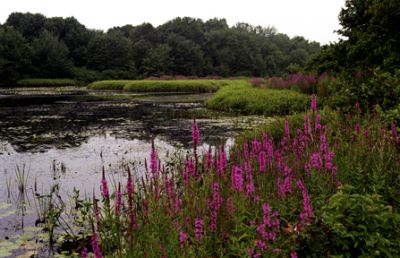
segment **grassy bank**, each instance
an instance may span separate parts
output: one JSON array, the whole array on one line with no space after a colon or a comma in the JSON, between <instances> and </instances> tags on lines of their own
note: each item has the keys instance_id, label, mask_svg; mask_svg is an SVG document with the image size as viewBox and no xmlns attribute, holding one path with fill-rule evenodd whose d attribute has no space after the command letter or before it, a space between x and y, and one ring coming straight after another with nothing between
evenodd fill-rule
<instances>
[{"instance_id":1,"label":"grassy bank","mask_svg":"<svg viewBox=\"0 0 400 258\"><path fill-rule=\"evenodd\" d=\"M227 87L220 90L212 97L207 101L207 107L211 109L248 114L277 115L285 115L297 112L301 112L305 110L309 101L308 96L294 91L286 90L263 89L251 87L247 85L236 85L232 87Z\"/></svg>"},{"instance_id":2,"label":"grassy bank","mask_svg":"<svg viewBox=\"0 0 400 258\"><path fill-rule=\"evenodd\" d=\"M237 80L108 80L104 81L97 81L90 84L88 88L96 90L121 90L129 92L194 92L198 93L211 92L215 92L222 87L230 85L247 85L247 81Z\"/></svg>"},{"instance_id":3,"label":"grassy bank","mask_svg":"<svg viewBox=\"0 0 400 258\"><path fill-rule=\"evenodd\" d=\"M69 79L22 79L17 82L17 86L26 87L51 87L70 86L75 86L76 84L77 83L73 80Z\"/></svg>"}]
</instances>

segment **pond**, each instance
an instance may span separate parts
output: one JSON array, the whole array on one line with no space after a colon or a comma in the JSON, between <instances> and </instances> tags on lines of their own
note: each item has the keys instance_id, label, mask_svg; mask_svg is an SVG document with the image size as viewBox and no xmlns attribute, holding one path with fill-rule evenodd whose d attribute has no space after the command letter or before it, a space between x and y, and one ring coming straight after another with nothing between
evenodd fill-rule
<instances>
[{"instance_id":1,"label":"pond","mask_svg":"<svg viewBox=\"0 0 400 258\"><path fill-rule=\"evenodd\" d=\"M206 110L203 103L210 94L128 94L105 92L92 92L82 88L70 88L50 89L37 88L13 90L0 89L0 253L0 257L15 257L19 255L46 257L47 234L36 227L40 205L37 201L35 195L46 195L56 185L60 195L67 202L76 188L82 198L98 193L103 166L110 181L124 181L126 164L132 166L138 179L145 173L144 160L149 158L153 138L160 160L172 161L187 154L191 146L191 127L194 117L199 124L201 135L200 153L207 152L209 145L224 145L227 149L234 143L233 138L237 133L260 123L265 123L269 118L253 116L242 117Z\"/></svg>"}]
</instances>

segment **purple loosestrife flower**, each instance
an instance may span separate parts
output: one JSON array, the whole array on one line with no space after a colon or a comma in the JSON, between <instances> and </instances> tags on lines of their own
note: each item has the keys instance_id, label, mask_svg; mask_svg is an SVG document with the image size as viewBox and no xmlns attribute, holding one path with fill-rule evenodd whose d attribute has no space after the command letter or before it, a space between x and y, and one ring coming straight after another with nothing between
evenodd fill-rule
<instances>
[{"instance_id":1,"label":"purple loosestrife flower","mask_svg":"<svg viewBox=\"0 0 400 258\"><path fill-rule=\"evenodd\" d=\"M231 185L233 189L239 191L237 192L242 192L243 190L243 177L242 168L239 166L234 165L233 167L232 165L231 180Z\"/></svg>"},{"instance_id":2,"label":"purple loosestrife flower","mask_svg":"<svg viewBox=\"0 0 400 258\"><path fill-rule=\"evenodd\" d=\"M105 171L103 166L102 176L101 185L101 192L103 199L106 199L104 200L108 201L110 196L109 197L109 193L107 181L105 177Z\"/></svg>"},{"instance_id":3,"label":"purple loosestrife flower","mask_svg":"<svg viewBox=\"0 0 400 258\"><path fill-rule=\"evenodd\" d=\"M154 138L152 141L152 146L150 158L150 170L154 179L155 178L158 176L158 161L157 152L154 145Z\"/></svg>"},{"instance_id":4,"label":"purple loosestrife flower","mask_svg":"<svg viewBox=\"0 0 400 258\"><path fill-rule=\"evenodd\" d=\"M325 126L323 127L322 128L320 138L320 150L322 154L325 154L327 152L326 135L326 130Z\"/></svg>"},{"instance_id":5,"label":"purple loosestrife flower","mask_svg":"<svg viewBox=\"0 0 400 258\"><path fill-rule=\"evenodd\" d=\"M361 125L358 123L356 123L354 131L355 129L356 133L359 133L361 129Z\"/></svg>"},{"instance_id":6,"label":"purple loosestrife flower","mask_svg":"<svg viewBox=\"0 0 400 258\"><path fill-rule=\"evenodd\" d=\"M99 245L99 241L98 236L96 232L94 232L93 236L92 234L91 240L94 256L96 258L102 258L102 253Z\"/></svg>"},{"instance_id":7,"label":"purple loosestrife flower","mask_svg":"<svg viewBox=\"0 0 400 258\"><path fill-rule=\"evenodd\" d=\"M322 128L320 121L321 118L319 113L317 113L316 116L315 127L315 131L319 132L318 131Z\"/></svg>"},{"instance_id":8,"label":"purple loosestrife flower","mask_svg":"<svg viewBox=\"0 0 400 258\"><path fill-rule=\"evenodd\" d=\"M259 152L259 168L261 173L264 173L266 168L266 153L264 151L260 151L262 152Z\"/></svg>"},{"instance_id":9,"label":"purple loosestrife flower","mask_svg":"<svg viewBox=\"0 0 400 258\"><path fill-rule=\"evenodd\" d=\"M256 246L262 251L265 251L267 248L267 244L261 240L257 239L256 238L255 244L256 242Z\"/></svg>"},{"instance_id":10,"label":"purple loosestrife flower","mask_svg":"<svg viewBox=\"0 0 400 258\"><path fill-rule=\"evenodd\" d=\"M278 232L280 231L280 224L278 211L274 210L272 216L273 217L272 226L275 231Z\"/></svg>"},{"instance_id":11,"label":"purple loosestrife flower","mask_svg":"<svg viewBox=\"0 0 400 258\"><path fill-rule=\"evenodd\" d=\"M195 221L195 236L197 240L201 240L203 238L204 230L204 222L202 218L196 218Z\"/></svg>"},{"instance_id":12,"label":"purple loosestrife flower","mask_svg":"<svg viewBox=\"0 0 400 258\"><path fill-rule=\"evenodd\" d=\"M262 206L263 212L263 223L267 228L271 227L270 214L270 207L268 203L264 203Z\"/></svg>"},{"instance_id":13,"label":"purple loosestrife flower","mask_svg":"<svg viewBox=\"0 0 400 258\"><path fill-rule=\"evenodd\" d=\"M120 184L118 184L118 189L116 193L116 198L115 209L115 213L116 217L120 217L119 216L121 212L122 202L122 197Z\"/></svg>"},{"instance_id":14,"label":"purple loosestrife flower","mask_svg":"<svg viewBox=\"0 0 400 258\"><path fill-rule=\"evenodd\" d=\"M282 199L285 198L286 194L285 187L284 179L283 181L279 176L277 179L277 187L278 193L277 191L278 198Z\"/></svg>"},{"instance_id":15,"label":"purple loosestrife flower","mask_svg":"<svg viewBox=\"0 0 400 258\"><path fill-rule=\"evenodd\" d=\"M290 255L290 258L298 258L296 251L292 251Z\"/></svg>"},{"instance_id":16,"label":"purple loosestrife flower","mask_svg":"<svg viewBox=\"0 0 400 258\"><path fill-rule=\"evenodd\" d=\"M315 112L316 112L317 108L317 102L316 95L314 94L312 94L311 107L312 111Z\"/></svg>"},{"instance_id":17,"label":"purple loosestrife flower","mask_svg":"<svg viewBox=\"0 0 400 258\"><path fill-rule=\"evenodd\" d=\"M87 248L85 247L84 247L81 252L81 258L87 258L88 256Z\"/></svg>"},{"instance_id":18,"label":"purple loosestrife flower","mask_svg":"<svg viewBox=\"0 0 400 258\"><path fill-rule=\"evenodd\" d=\"M253 176L252 178L251 166L250 159L247 159L245 162L246 182L247 180L246 188L246 192L247 196L251 196L254 191Z\"/></svg>"},{"instance_id":19,"label":"purple loosestrife flower","mask_svg":"<svg viewBox=\"0 0 400 258\"><path fill-rule=\"evenodd\" d=\"M194 121L193 119L192 128L192 137L193 145L196 146L199 144L200 140L200 132L198 126L195 119Z\"/></svg>"},{"instance_id":20,"label":"purple loosestrife flower","mask_svg":"<svg viewBox=\"0 0 400 258\"><path fill-rule=\"evenodd\" d=\"M183 248L186 243L187 243L188 237L187 233L183 231L181 231L179 235L179 240L181 248Z\"/></svg>"},{"instance_id":21,"label":"purple loosestrife flower","mask_svg":"<svg viewBox=\"0 0 400 258\"><path fill-rule=\"evenodd\" d=\"M220 151L217 162L217 172L218 176L223 177L225 175L225 171L227 166L227 159L225 151L223 146L221 146Z\"/></svg>"},{"instance_id":22,"label":"purple loosestrife flower","mask_svg":"<svg viewBox=\"0 0 400 258\"><path fill-rule=\"evenodd\" d=\"M209 201L209 207L211 215L210 216L210 230L211 232L215 232L217 228L217 222L218 210L221 208L222 204L222 199L220 195L220 189L219 184L215 182L212 187L213 191L213 197L211 201Z\"/></svg>"},{"instance_id":23,"label":"purple loosestrife flower","mask_svg":"<svg viewBox=\"0 0 400 258\"><path fill-rule=\"evenodd\" d=\"M319 152L314 152L316 153L312 153L310 157L310 161L311 167L317 169L321 169L322 167L322 162L321 157Z\"/></svg>"},{"instance_id":24,"label":"purple loosestrife flower","mask_svg":"<svg viewBox=\"0 0 400 258\"><path fill-rule=\"evenodd\" d=\"M300 219L303 225L306 223L312 223L313 213L310 200L306 187L301 179L300 178L297 182L297 185L300 190L301 190L303 198L303 210L300 214Z\"/></svg>"},{"instance_id":25,"label":"purple loosestrife flower","mask_svg":"<svg viewBox=\"0 0 400 258\"><path fill-rule=\"evenodd\" d=\"M369 136L369 131L367 127L364 131L364 136L367 140Z\"/></svg>"}]
</instances>

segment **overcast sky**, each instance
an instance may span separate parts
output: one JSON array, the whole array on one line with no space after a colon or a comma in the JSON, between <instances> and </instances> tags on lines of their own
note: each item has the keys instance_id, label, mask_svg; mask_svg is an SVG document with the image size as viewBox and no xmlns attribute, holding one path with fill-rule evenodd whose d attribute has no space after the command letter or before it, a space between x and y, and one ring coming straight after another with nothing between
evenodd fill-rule
<instances>
[{"instance_id":1,"label":"overcast sky","mask_svg":"<svg viewBox=\"0 0 400 258\"><path fill-rule=\"evenodd\" d=\"M317 41L323 44L337 41L338 37L333 31L340 28L337 17L346 0L212 0L0 0L0 23L4 23L11 12L24 12L41 13L48 17L58 16L65 17L73 16L88 28L106 30L115 26L122 26L128 24L136 25L146 22L151 22L155 27L176 17L189 16L206 20L212 18L226 18L230 26L238 22L246 22L253 25L273 26L280 32L293 36L303 36L307 39Z\"/></svg>"}]
</instances>

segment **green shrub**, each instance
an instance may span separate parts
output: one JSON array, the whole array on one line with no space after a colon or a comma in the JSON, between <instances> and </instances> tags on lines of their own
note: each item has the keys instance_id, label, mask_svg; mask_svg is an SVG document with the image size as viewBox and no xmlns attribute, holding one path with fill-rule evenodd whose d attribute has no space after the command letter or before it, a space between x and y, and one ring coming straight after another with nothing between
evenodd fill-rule
<instances>
[{"instance_id":1,"label":"green shrub","mask_svg":"<svg viewBox=\"0 0 400 258\"><path fill-rule=\"evenodd\" d=\"M123 90L125 86L126 85L130 82L132 82L132 80L104 80L102 81L96 81L88 85L88 88L95 90Z\"/></svg>"},{"instance_id":2,"label":"green shrub","mask_svg":"<svg viewBox=\"0 0 400 258\"><path fill-rule=\"evenodd\" d=\"M74 80L68 79L21 79L23 80L19 80L17 83L18 86L35 87L42 86L48 87L57 86L75 86L76 84Z\"/></svg>"},{"instance_id":3,"label":"green shrub","mask_svg":"<svg viewBox=\"0 0 400 258\"><path fill-rule=\"evenodd\" d=\"M122 90L130 92L197 92L201 93L208 92L214 92L222 87L230 85L245 85L249 84L245 81L239 80L105 80L103 81L98 81L91 83L88 87L95 90Z\"/></svg>"},{"instance_id":4,"label":"green shrub","mask_svg":"<svg viewBox=\"0 0 400 258\"><path fill-rule=\"evenodd\" d=\"M322 208L322 220L331 230L329 241L330 255L341 255L341 257L400 257L400 214L393 212L392 207L384 203L379 195L373 194L363 194L351 193L352 188L348 186L334 195L330 199L327 205Z\"/></svg>"},{"instance_id":5,"label":"green shrub","mask_svg":"<svg viewBox=\"0 0 400 258\"><path fill-rule=\"evenodd\" d=\"M207 103L208 108L245 114L259 114L271 116L274 115L287 115L292 113L301 112L305 110L309 101L308 96L294 91L286 90L263 89L253 88L246 85L236 85L238 86L227 87L220 90L212 97L211 97Z\"/></svg>"}]
</instances>

